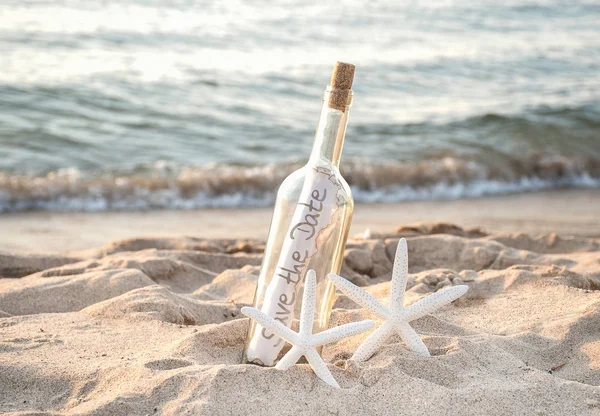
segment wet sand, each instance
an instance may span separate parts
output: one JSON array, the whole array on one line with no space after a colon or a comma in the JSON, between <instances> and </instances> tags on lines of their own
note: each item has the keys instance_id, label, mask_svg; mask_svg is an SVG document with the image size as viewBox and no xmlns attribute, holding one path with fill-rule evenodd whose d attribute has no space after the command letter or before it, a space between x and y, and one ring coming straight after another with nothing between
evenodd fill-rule
<instances>
[{"instance_id":1,"label":"wet sand","mask_svg":"<svg viewBox=\"0 0 600 416\"><path fill-rule=\"evenodd\" d=\"M51 213L37 212L0 215L0 250L39 251L54 251L79 250L100 246L108 241L136 237L162 237L191 236L207 238L242 238L265 239L272 213L272 207L251 209L211 209L184 211L115 212L105 213ZM475 199L448 201L423 201L370 205L360 204L356 206L351 235L364 232L368 228L374 231L388 231L396 225L424 222L448 222L467 227L479 226L493 231L509 233L520 232L532 234L555 233L589 237L600 236L600 189L585 190L570 190L512 195Z\"/></svg>"}]
</instances>

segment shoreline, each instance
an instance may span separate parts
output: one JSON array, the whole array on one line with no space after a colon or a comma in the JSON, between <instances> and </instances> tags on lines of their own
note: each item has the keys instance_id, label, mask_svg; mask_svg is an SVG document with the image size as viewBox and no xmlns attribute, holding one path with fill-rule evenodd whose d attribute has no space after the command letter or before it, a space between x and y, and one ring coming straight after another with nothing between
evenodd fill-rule
<instances>
[{"instance_id":1,"label":"shoreline","mask_svg":"<svg viewBox=\"0 0 600 416\"><path fill-rule=\"evenodd\" d=\"M68 213L54 212L33 212L0 214L0 250L19 251L68 251L89 249L100 246L110 241L136 237L172 237L184 235L206 238L265 239L267 235L273 207L258 208L221 208L184 211L168 210L133 212ZM600 237L600 223L598 209L600 205L600 189L574 189L495 196L473 199L410 201L388 204L356 204L350 236L369 230L377 232L391 232L396 226L427 222L449 222L465 227L479 226L490 231L505 233L521 232L530 234L553 233L585 237Z\"/></svg>"}]
</instances>

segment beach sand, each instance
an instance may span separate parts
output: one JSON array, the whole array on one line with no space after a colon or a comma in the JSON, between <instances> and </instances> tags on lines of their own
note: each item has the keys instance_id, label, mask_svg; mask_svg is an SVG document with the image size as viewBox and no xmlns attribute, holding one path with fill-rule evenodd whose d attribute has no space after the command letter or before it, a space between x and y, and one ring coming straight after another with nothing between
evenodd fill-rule
<instances>
[{"instance_id":1,"label":"beach sand","mask_svg":"<svg viewBox=\"0 0 600 416\"><path fill-rule=\"evenodd\" d=\"M406 304L450 285L467 284L471 288L463 298L429 316L413 322L433 357L419 357L407 350L399 338L391 338L369 361L358 364L348 359L366 333L325 346L322 354L342 389L332 389L316 377L305 363L286 371L240 364L248 322L239 309L252 302L270 210L126 214L25 214L1 216L0 287L0 413L11 415L300 415L422 415L600 415L600 225L597 217L599 192L574 191L466 201L409 203L390 206L358 206L353 233L363 235L349 239L342 275L387 302L392 258L400 236L408 238L410 274ZM330 325L334 326L372 316L338 292ZM140 237L104 243L106 237L123 238L135 234Z\"/></svg>"}]
</instances>

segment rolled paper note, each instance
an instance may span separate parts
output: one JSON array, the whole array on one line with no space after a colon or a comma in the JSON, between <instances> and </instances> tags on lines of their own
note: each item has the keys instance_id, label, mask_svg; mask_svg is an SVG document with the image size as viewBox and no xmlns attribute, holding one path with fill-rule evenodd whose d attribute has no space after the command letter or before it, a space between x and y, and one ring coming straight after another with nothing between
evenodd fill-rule
<instances>
[{"instance_id":1,"label":"rolled paper note","mask_svg":"<svg viewBox=\"0 0 600 416\"><path fill-rule=\"evenodd\" d=\"M284 241L274 276L266 289L264 301L261 309L264 313L290 327L294 319L294 309L297 297L298 288L303 279L308 268L309 260L319 251L320 241L328 237L324 231L333 223L333 218L338 209L338 193L342 187L330 169L326 167L311 167L304 183L298 203L293 215L291 223ZM265 328L258 325L249 344L247 354L248 361L261 363L268 366L273 366L285 343L281 338Z\"/></svg>"}]
</instances>

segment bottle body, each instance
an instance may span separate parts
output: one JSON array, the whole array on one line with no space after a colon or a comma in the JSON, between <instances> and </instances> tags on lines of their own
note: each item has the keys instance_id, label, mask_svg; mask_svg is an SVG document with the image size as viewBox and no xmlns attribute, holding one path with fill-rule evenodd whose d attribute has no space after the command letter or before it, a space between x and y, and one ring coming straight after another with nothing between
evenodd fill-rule
<instances>
[{"instance_id":1,"label":"bottle body","mask_svg":"<svg viewBox=\"0 0 600 416\"><path fill-rule=\"evenodd\" d=\"M265 299L273 295L268 289L274 285L274 279L291 278L293 289L287 294L276 293L273 311L273 316L297 332L303 291L303 277L309 269L314 269L317 277L317 294L313 333L320 332L328 328L335 292L335 288L327 277L329 273L339 274L354 209L354 205L349 186L340 174L337 167L324 161L318 165L309 164L289 175L281 185L278 192L254 300L254 307L263 310L267 309ZM256 322L251 321L247 340L245 360L249 362L271 366L286 350L284 341L263 330ZM300 240L314 230L307 224L298 226L298 206L305 204L309 205L309 209L302 212L311 215L310 204L314 207L313 216L327 209L331 214L315 216L316 220L326 220L326 224L318 223L314 242L310 247L302 246L290 253L287 249L291 231ZM322 207L318 200L324 198L324 189L335 192L332 205ZM287 255L291 260L298 259L297 264L302 264L301 268L286 267L282 274L281 259ZM320 170L332 187L319 186L320 178L315 181L313 177L316 169ZM260 345L253 346L253 340L263 344L267 351L261 351ZM310 191L306 192L306 182L312 183ZM300 222L304 221L306 217L300 214ZM296 258L293 253L300 253Z\"/></svg>"},{"instance_id":2,"label":"bottle body","mask_svg":"<svg viewBox=\"0 0 600 416\"><path fill-rule=\"evenodd\" d=\"M317 278L317 295L313 334L327 329L335 291L326 275L340 272L354 207L350 188L339 172L339 166L348 118L348 109L352 101L352 91L342 92L343 102L347 105L331 107L331 100L338 102L340 92L330 87L325 92L324 103L318 125L312 152L307 165L287 177L279 188L253 306L296 331L298 324L297 319L300 315L303 283L306 272L311 269L315 270ZM255 322L251 322L245 352L245 361L271 366L284 351L285 342L277 336Z\"/></svg>"},{"instance_id":3,"label":"bottle body","mask_svg":"<svg viewBox=\"0 0 600 416\"><path fill-rule=\"evenodd\" d=\"M313 269L317 277L316 307L312 331L317 333L327 329L335 292L335 288L326 275L340 272L354 207L350 188L339 172L339 166L353 93L350 89L355 66L337 62L334 70L331 82L323 97L323 105L310 158L307 165L288 176L279 188L254 300L254 307L293 330L298 330L304 279L308 270ZM285 351L286 342L254 321L250 321L244 361L272 367Z\"/></svg>"}]
</instances>

